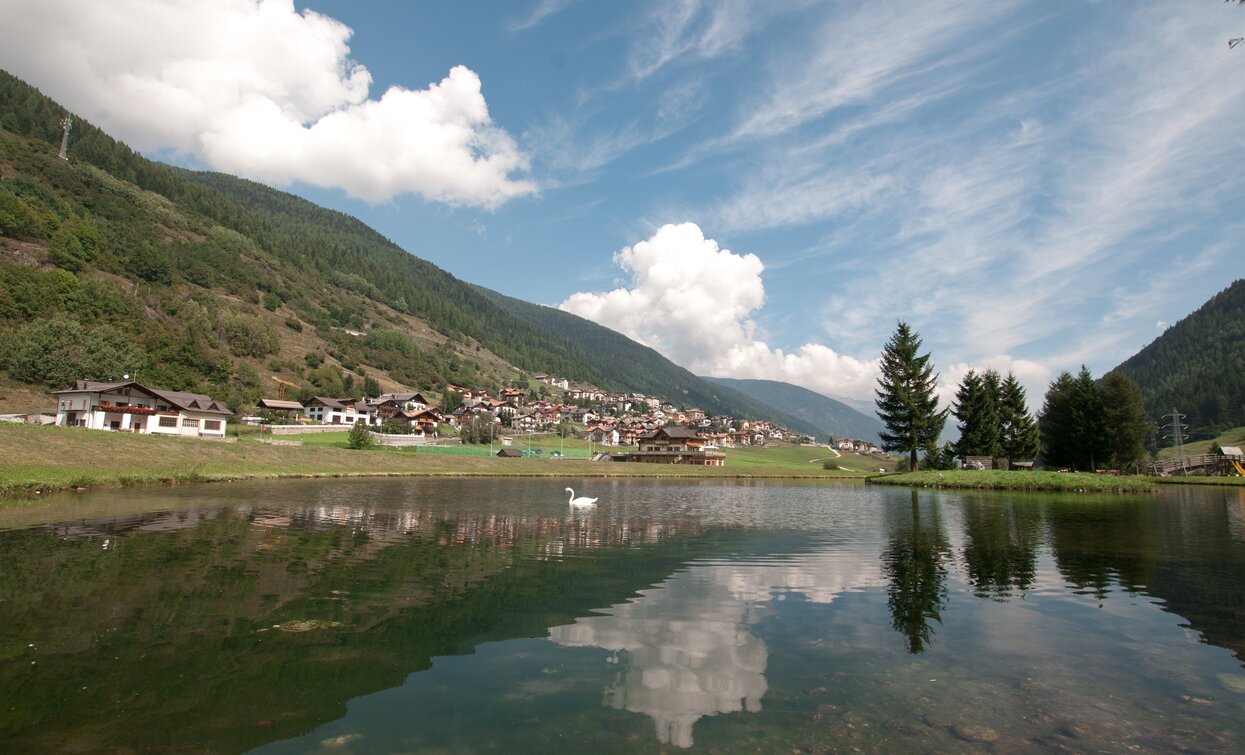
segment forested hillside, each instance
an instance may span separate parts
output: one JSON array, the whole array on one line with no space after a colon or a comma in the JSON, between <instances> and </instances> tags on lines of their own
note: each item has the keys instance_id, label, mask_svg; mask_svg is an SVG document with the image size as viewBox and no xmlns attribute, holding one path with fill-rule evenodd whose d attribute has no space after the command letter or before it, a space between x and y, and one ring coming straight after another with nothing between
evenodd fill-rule
<instances>
[{"instance_id":1,"label":"forested hillside","mask_svg":"<svg viewBox=\"0 0 1245 755\"><path fill-rule=\"evenodd\" d=\"M778 410L791 414L817 427L819 436L829 435L836 438L850 438L880 443L878 433L883 427L878 417L864 414L841 402L801 387L782 382L769 380L750 380L723 378L705 378L711 382L734 389Z\"/></svg>"},{"instance_id":2,"label":"forested hillside","mask_svg":"<svg viewBox=\"0 0 1245 755\"><path fill-rule=\"evenodd\" d=\"M733 416L791 420L745 396L711 386L648 349L593 324L531 314L541 309L467 284L398 247L356 219L256 183L221 174L188 171L146 159L87 122L74 120L68 161L57 158L63 108L14 77L0 71L0 334L0 369L12 380L57 389L80 377L107 379L129 374L168 389L203 391L238 409L271 392L270 374L296 381L304 394L360 394L363 385L439 392L447 383L481 385L516 378L518 370L552 373L609 390L640 391Z\"/></svg>"},{"instance_id":3,"label":"forested hillside","mask_svg":"<svg viewBox=\"0 0 1245 755\"><path fill-rule=\"evenodd\" d=\"M1245 280L1237 280L1194 312L1173 325L1134 356L1115 368L1134 380L1140 388L1149 414L1155 419L1175 409L1188 416L1186 420L1195 434L1209 437L1226 428L1245 425Z\"/></svg>"}]
</instances>

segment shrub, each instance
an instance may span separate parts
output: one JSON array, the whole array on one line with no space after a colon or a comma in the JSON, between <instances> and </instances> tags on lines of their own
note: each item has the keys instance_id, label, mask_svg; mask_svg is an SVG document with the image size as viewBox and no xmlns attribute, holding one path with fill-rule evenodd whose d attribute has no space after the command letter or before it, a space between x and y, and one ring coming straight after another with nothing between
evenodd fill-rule
<instances>
[{"instance_id":1,"label":"shrub","mask_svg":"<svg viewBox=\"0 0 1245 755\"><path fill-rule=\"evenodd\" d=\"M375 439L372 435L370 430L364 422L359 421L351 428L348 438L348 444L351 449L365 449L375 445Z\"/></svg>"}]
</instances>

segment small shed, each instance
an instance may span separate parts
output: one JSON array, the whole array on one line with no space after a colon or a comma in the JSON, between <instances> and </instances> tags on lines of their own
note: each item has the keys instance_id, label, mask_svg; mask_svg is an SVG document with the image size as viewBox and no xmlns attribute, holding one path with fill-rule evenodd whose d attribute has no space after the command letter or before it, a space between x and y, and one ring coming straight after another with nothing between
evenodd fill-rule
<instances>
[{"instance_id":1,"label":"small shed","mask_svg":"<svg viewBox=\"0 0 1245 755\"><path fill-rule=\"evenodd\" d=\"M512 448L502 448L496 455L497 457L504 458L518 458L522 456L521 450Z\"/></svg>"}]
</instances>

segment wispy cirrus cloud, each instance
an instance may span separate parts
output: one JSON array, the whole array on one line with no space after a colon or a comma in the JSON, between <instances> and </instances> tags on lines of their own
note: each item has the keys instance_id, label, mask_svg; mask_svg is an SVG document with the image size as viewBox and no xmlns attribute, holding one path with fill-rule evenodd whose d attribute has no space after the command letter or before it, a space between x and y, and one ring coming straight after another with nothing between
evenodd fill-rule
<instances>
[{"instance_id":1,"label":"wispy cirrus cloud","mask_svg":"<svg viewBox=\"0 0 1245 755\"><path fill-rule=\"evenodd\" d=\"M749 34L762 25L784 4L757 4L741 0L724 0L720 2L706 2L702 0L675 0L655 4L636 35L629 62L629 72L635 79L644 79L680 59L703 60L714 58L738 47Z\"/></svg>"},{"instance_id":2,"label":"wispy cirrus cloud","mask_svg":"<svg viewBox=\"0 0 1245 755\"><path fill-rule=\"evenodd\" d=\"M548 172L542 183L548 187L575 185L596 179L602 169L632 151L661 141L682 130L700 117L706 103L705 95L695 79L676 82L648 101L642 113L630 113L624 118L611 118L599 107L582 109L569 115L557 114L531 128L523 137L538 164Z\"/></svg>"},{"instance_id":3,"label":"wispy cirrus cloud","mask_svg":"<svg viewBox=\"0 0 1245 755\"><path fill-rule=\"evenodd\" d=\"M1228 137L1245 117L1245 86L1217 37L1219 26L1211 15L1179 13L1167 5L1111 10L1125 17L1083 31L1047 52L1061 59L1059 76L1013 73L1008 81L963 64L973 59L962 45L961 30L992 31L975 18L962 27L937 21L928 40L857 71L838 73L831 59L814 59L808 69L830 65L829 72L800 70L761 101L764 105L727 138L753 137L768 146L750 174L700 213L739 233L831 222L832 229L816 253L843 258L868 248L870 263L837 280L822 309L826 333L843 347L865 349L880 342L895 317L916 320L955 363L966 364L1022 350L1049 364L1089 357L1109 362L1125 357L1152 336L1153 321L1112 291L1147 288L1147 276L1163 275L1162 248L1181 243L1218 247L1232 231L1219 222L1224 194L1240 194L1239 145ZM973 16L971 4L954 4L951 18ZM870 116L898 108L903 119ZM912 100L914 91L937 95Z\"/></svg>"},{"instance_id":4,"label":"wispy cirrus cloud","mask_svg":"<svg viewBox=\"0 0 1245 755\"><path fill-rule=\"evenodd\" d=\"M507 27L511 32L525 31L538 26L548 18L561 12L571 5L576 0L538 0L527 14L521 18L511 22Z\"/></svg>"},{"instance_id":5,"label":"wispy cirrus cloud","mask_svg":"<svg viewBox=\"0 0 1245 755\"><path fill-rule=\"evenodd\" d=\"M768 83L741 98L738 121L690 148L665 174L730 159L729 182L700 206L666 199L658 216L682 215L735 235L823 229L817 243L765 257L767 269L795 268L830 281L817 309L826 338L848 354L874 355L897 318L914 322L944 365L946 391L970 368L1014 369L1037 402L1053 372L1088 362L1105 371L1153 337L1154 318L1144 304L1165 303L1170 286L1153 282L1160 276L1205 286L1207 264L1229 264L1224 251L1239 234L1240 220L1224 217L1224 196L1241 196L1240 145L1229 137L1245 118L1245 85L1221 44L1218 19L1208 13L1184 13L1165 5L1094 7L1073 34L1051 37L1041 14L1010 3L932 2L829 10L815 42L770 56ZM755 377L782 374L822 392L868 396L868 383L830 368L846 385L811 384L789 365L777 370L773 350L755 330L695 364ZM784 352L784 359L811 355L814 343ZM1026 51L1007 64L1013 45ZM1188 254L1169 251L1188 244Z\"/></svg>"}]
</instances>

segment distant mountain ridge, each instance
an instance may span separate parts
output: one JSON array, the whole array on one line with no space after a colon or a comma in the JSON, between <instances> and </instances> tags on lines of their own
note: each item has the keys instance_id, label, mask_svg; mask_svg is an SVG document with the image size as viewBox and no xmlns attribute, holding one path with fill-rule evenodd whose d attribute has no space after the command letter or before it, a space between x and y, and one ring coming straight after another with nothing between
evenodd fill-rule
<instances>
[{"instance_id":1,"label":"distant mountain ridge","mask_svg":"<svg viewBox=\"0 0 1245 755\"><path fill-rule=\"evenodd\" d=\"M1238 279L1199 308L1170 327L1160 336L1113 370L1122 372L1137 383L1151 418L1155 420L1175 410L1188 416L1186 421L1195 433L1213 435L1220 430L1245 424L1245 279Z\"/></svg>"},{"instance_id":2,"label":"distant mountain ridge","mask_svg":"<svg viewBox=\"0 0 1245 755\"><path fill-rule=\"evenodd\" d=\"M865 414L840 401L801 387L780 381L706 377L707 381L736 390L778 410L792 415L817 427L820 435L828 435L838 438L851 438L880 443L878 433L884 427L879 419Z\"/></svg>"},{"instance_id":3,"label":"distant mountain ridge","mask_svg":"<svg viewBox=\"0 0 1245 755\"><path fill-rule=\"evenodd\" d=\"M826 432L803 416L768 403L746 392L718 381L699 377L663 357L654 350L594 322L560 310L519 300L476 285L476 290L502 308L543 332L557 335L573 355L593 363L615 381L643 393L693 405L711 415L726 414L746 419L770 419L794 431L824 439ZM735 407L733 412L723 411L723 407Z\"/></svg>"}]
</instances>

